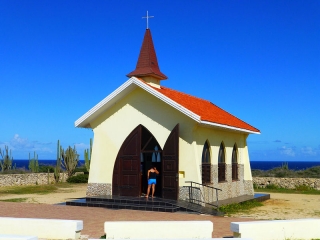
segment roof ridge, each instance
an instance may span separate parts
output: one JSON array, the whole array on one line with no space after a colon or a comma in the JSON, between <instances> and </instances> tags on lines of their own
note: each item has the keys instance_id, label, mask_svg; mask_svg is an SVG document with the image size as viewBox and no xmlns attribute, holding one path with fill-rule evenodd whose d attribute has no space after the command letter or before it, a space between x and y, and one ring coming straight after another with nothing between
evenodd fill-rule
<instances>
[{"instance_id":1,"label":"roof ridge","mask_svg":"<svg viewBox=\"0 0 320 240\"><path fill-rule=\"evenodd\" d=\"M165 89L166 89L177 92L181 94L186 95L191 97L196 98L200 100L205 101L211 103L216 106L216 105L211 102L210 101L200 97L196 96L186 93L170 88L162 86L159 87Z\"/></svg>"}]
</instances>

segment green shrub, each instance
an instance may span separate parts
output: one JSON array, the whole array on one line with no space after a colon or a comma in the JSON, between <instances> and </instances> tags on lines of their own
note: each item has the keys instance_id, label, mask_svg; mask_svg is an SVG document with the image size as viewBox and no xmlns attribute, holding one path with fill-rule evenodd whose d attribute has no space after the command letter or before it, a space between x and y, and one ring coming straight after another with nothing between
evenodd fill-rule
<instances>
[{"instance_id":1,"label":"green shrub","mask_svg":"<svg viewBox=\"0 0 320 240\"><path fill-rule=\"evenodd\" d=\"M0 173L2 174L22 174L29 173L24 169L13 169L9 170L6 171Z\"/></svg>"},{"instance_id":2,"label":"green shrub","mask_svg":"<svg viewBox=\"0 0 320 240\"><path fill-rule=\"evenodd\" d=\"M39 172L43 173L47 173L49 169L49 173L53 173L54 171L54 167L49 165L39 165Z\"/></svg>"},{"instance_id":3,"label":"green shrub","mask_svg":"<svg viewBox=\"0 0 320 240\"><path fill-rule=\"evenodd\" d=\"M85 174L88 173L87 169L85 165L84 165L77 167L75 170L75 172L84 172Z\"/></svg>"},{"instance_id":4,"label":"green shrub","mask_svg":"<svg viewBox=\"0 0 320 240\"><path fill-rule=\"evenodd\" d=\"M279 189L279 187L277 185L273 184L269 184L264 188L269 189Z\"/></svg>"},{"instance_id":5,"label":"green shrub","mask_svg":"<svg viewBox=\"0 0 320 240\"><path fill-rule=\"evenodd\" d=\"M304 185L298 185L300 186L296 186L295 189L295 190L300 191L307 191L314 190L312 187Z\"/></svg>"},{"instance_id":6,"label":"green shrub","mask_svg":"<svg viewBox=\"0 0 320 240\"><path fill-rule=\"evenodd\" d=\"M260 188L258 184L254 183L253 184L253 188L255 189L259 189Z\"/></svg>"},{"instance_id":7,"label":"green shrub","mask_svg":"<svg viewBox=\"0 0 320 240\"><path fill-rule=\"evenodd\" d=\"M250 200L252 201L247 201L239 203L235 203L227 205L224 205L219 207L219 211L220 211L226 214L233 214L235 213L247 211L251 209L256 207L263 206L263 204L262 203L255 200Z\"/></svg>"},{"instance_id":8,"label":"green shrub","mask_svg":"<svg viewBox=\"0 0 320 240\"><path fill-rule=\"evenodd\" d=\"M90 175L86 174L80 174L78 175L69 177L67 180L67 182L72 183L87 183L88 181L88 176Z\"/></svg>"},{"instance_id":9,"label":"green shrub","mask_svg":"<svg viewBox=\"0 0 320 240\"><path fill-rule=\"evenodd\" d=\"M280 171L275 173L275 177L277 177L282 178L287 176L287 173L284 171Z\"/></svg>"}]
</instances>

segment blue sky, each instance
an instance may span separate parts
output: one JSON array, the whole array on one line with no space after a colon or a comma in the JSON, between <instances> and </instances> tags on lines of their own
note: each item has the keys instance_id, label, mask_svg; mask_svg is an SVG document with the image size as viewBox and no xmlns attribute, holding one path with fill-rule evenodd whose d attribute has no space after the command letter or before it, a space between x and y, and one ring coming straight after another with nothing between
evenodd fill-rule
<instances>
[{"instance_id":1,"label":"blue sky","mask_svg":"<svg viewBox=\"0 0 320 240\"><path fill-rule=\"evenodd\" d=\"M91 130L74 128L74 122L92 107L127 80L126 74L134 70L146 27L146 20L142 18L148 10L153 17L149 22L161 71L169 77L163 85L210 101L262 131L260 135L250 135L248 139L250 160L320 161L320 0L299 1L291 0L231 1L193 0L158 1L114 0L73 1L57 0L53 1L41 0L20 1L14 0L0 0L0 143L0 147L9 146L14 159L27 159L29 152L37 151L39 159L56 159L56 143L59 138L63 147L75 145L83 159L83 150L89 146L89 141L93 134Z\"/></svg>"}]
</instances>

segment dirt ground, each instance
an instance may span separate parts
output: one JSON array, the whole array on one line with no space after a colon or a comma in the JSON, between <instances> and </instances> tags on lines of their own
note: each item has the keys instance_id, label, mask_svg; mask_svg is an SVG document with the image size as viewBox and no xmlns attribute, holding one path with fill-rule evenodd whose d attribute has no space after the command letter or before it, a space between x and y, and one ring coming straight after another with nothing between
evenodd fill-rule
<instances>
[{"instance_id":1,"label":"dirt ground","mask_svg":"<svg viewBox=\"0 0 320 240\"><path fill-rule=\"evenodd\" d=\"M232 217L241 217L259 219L266 219L271 220L286 219L309 218L320 218L320 195L291 194L275 193L271 193L269 200L263 202L263 206L252 209L247 212L232 215Z\"/></svg>"},{"instance_id":2,"label":"dirt ground","mask_svg":"<svg viewBox=\"0 0 320 240\"><path fill-rule=\"evenodd\" d=\"M271 193L271 199L263 202L264 206L258 207L242 213L231 215L232 217L236 217L260 219L285 219L308 218L320 218L320 195L289 194ZM18 198L27 198L26 202L38 204L57 204L71 199L85 197L87 184L80 184L70 188L61 188L58 192L47 194L28 194L20 195L10 194L1 196L0 200Z\"/></svg>"},{"instance_id":3,"label":"dirt ground","mask_svg":"<svg viewBox=\"0 0 320 240\"><path fill-rule=\"evenodd\" d=\"M46 204L55 204L63 202L65 202L72 199L85 197L86 196L86 192L87 184L76 184L69 188L61 188L56 192L48 194L12 194L2 195L0 196L0 200L10 199L23 198L27 198L27 200L23 202L31 203Z\"/></svg>"}]
</instances>

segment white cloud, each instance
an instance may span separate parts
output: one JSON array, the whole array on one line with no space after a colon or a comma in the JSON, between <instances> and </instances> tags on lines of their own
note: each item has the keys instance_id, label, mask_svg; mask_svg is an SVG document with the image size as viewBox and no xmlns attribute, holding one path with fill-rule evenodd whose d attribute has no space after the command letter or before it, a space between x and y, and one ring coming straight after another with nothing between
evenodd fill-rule
<instances>
[{"instance_id":1,"label":"white cloud","mask_svg":"<svg viewBox=\"0 0 320 240\"><path fill-rule=\"evenodd\" d=\"M249 145L254 144L261 144L266 145L264 144L269 144L269 142L267 141L249 141L247 142L251 144Z\"/></svg>"},{"instance_id":2,"label":"white cloud","mask_svg":"<svg viewBox=\"0 0 320 240\"><path fill-rule=\"evenodd\" d=\"M316 156L320 151L318 149L314 149L311 147L303 147L302 149L301 147L301 152L306 155L312 156Z\"/></svg>"},{"instance_id":3,"label":"white cloud","mask_svg":"<svg viewBox=\"0 0 320 240\"><path fill-rule=\"evenodd\" d=\"M81 143L77 143L73 145L75 146L78 153L81 151L85 151L83 150L88 149L90 148L90 145L89 144Z\"/></svg>"},{"instance_id":4,"label":"white cloud","mask_svg":"<svg viewBox=\"0 0 320 240\"><path fill-rule=\"evenodd\" d=\"M34 149L34 144L31 142L26 138L22 138L18 135L20 134L15 134L13 138L10 142L10 146L12 147L12 150L19 150Z\"/></svg>"},{"instance_id":5,"label":"white cloud","mask_svg":"<svg viewBox=\"0 0 320 240\"><path fill-rule=\"evenodd\" d=\"M296 154L293 148L288 147L284 146L280 148L280 152L281 154L289 156L294 157Z\"/></svg>"},{"instance_id":6,"label":"white cloud","mask_svg":"<svg viewBox=\"0 0 320 240\"><path fill-rule=\"evenodd\" d=\"M0 143L0 148L3 150L5 146L9 146L8 147L12 152L13 157L16 159L27 159L29 154L29 153L33 155L34 150L35 151L37 155L38 153L39 158L44 158L41 156L49 156L55 152L55 147L53 151L52 148L51 150L52 144L51 142L47 142L31 141L27 138L22 138L19 134L15 134L11 140L7 142L4 142Z\"/></svg>"}]
</instances>

